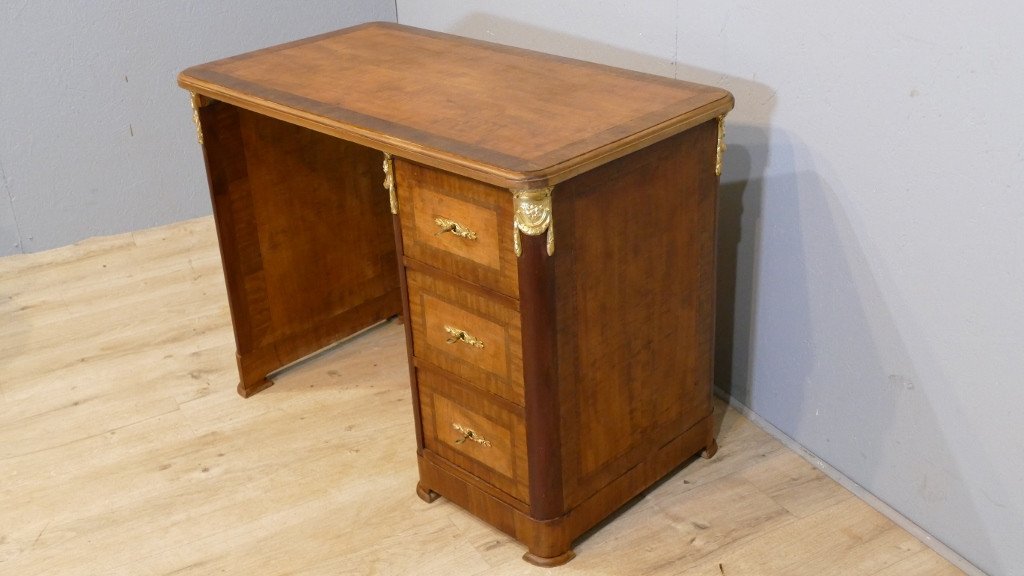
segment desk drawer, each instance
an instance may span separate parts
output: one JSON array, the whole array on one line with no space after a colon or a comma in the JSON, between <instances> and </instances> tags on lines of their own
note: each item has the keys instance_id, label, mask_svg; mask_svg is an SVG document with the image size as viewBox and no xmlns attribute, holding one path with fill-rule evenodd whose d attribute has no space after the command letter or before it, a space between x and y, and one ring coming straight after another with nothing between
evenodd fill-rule
<instances>
[{"instance_id":1,"label":"desk drawer","mask_svg":"<svg viewBox=\"0 0 1024 576\"><path fill-rule=\"evenodd\" d=\"M446 172L396 158L394 162L404 252L407 257L426 263L471 282L512 297L518 298L517 262L513 246L513 210L512 197L509 191Z\"/></svg>"},{"instance_id":2,"label":"desk drawer","mask_svg":"<svg viewBox=\"0 0 1024 576\"><path fill-rule=\"evenodd\" d=\"M427 361L470 382L481 389L520 405L524 404L521 323L516 301L489 293L449 277L425 273L410 267L407 274L414 356Z\"/></svg>"},{"instance_id":3,"label":"desk drawer","mask_svg":"<svg viewBox=\"0 0 1024 576\"><path fill-rule=\"evenodd\" d=\"M432 370L418 369L417 374L422 425L425 448L524 503L528 503L529 496L525 425L521 408L471 388Z\"/></svg>"}]
</instances>

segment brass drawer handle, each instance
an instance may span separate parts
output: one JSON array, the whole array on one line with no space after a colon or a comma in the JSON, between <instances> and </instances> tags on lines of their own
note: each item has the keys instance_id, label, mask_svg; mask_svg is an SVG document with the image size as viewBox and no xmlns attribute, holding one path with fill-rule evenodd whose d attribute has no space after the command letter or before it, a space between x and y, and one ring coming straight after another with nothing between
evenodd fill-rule
<instances>
[{"instance_id":1,"label":"brass drawer handle","mask_svg":"<svg viewBox=\"0 0 1024 576\"><path fill-rule=\"evenodd\" d=\"M457 423L453 423L452 428L464 435L455 441L455 444L461 444L469 440L471 440L485 447L490 447L491 445L490 441L477 434L474 430L465 427Z\"/></svg>"},{"instance_id":2,"label":"brass drawer handle","mask_svg":"<svg viewBox=\"0 0 1024 576\"><path fill-rule=\"evenodd\" d=\"M464 330L447 325L445 325L444 330L451 336L445 341L449 344L453 344L460 341L477 348L484 348L484 342L471 335Z\"/></svg>"},{"instance_id":3,"label":"brass drawer handle","mask_svg":"<svg viewBox=\"0 0 1024 576\"><path fill-rule=\"evenodd\" d=\"M442 229L435 234L436 237L449 232L456 236L470 240L477 240L477 233L454 221L443 217L435 217L434 223Z\"/></svg>"}]
</instances>

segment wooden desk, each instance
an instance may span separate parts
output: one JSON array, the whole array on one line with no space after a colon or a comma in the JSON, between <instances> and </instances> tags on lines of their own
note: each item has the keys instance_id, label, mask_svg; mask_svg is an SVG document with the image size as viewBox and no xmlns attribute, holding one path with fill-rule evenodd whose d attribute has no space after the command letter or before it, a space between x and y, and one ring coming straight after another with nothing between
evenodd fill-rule
<instances>
[{"instance_id":1,"label":"wooden desk","mask_svg":"<svg viewBox=\"0 0 1024 576\"><path fill-rule=\"evenodd\" d=\"M180 74L179 85L192 92L199 140L203 142L237 345L241 395L247 396L269 385L266 374L401 311L405 314L421 481L417 493L429 502L440 494L527 544L529 562L552 566L571 560L573 540L697 452L715 452L711 403L716 213L723 119L734 101L724 90L390 24L376 22L191 68Z\"/></svg>"}]
</instances>

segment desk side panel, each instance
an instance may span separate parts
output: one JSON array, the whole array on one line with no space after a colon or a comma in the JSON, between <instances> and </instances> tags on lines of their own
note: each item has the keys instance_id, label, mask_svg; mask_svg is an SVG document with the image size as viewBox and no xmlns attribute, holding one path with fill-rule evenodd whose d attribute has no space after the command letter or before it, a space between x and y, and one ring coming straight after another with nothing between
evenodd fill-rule
<instances>
[{"instance_id":1,"label":"desk side panel","mask_svg":"<svg viewBox=\"0 0 1024 576\"><path fill-rule=\"evenodd\" d=\"M660 449L685 434L705 440L695 445L690 439L684 444L695 451L714 444L710 431L713 341L715 239L717 180L715 174L716 124L712 121L570 180L554 190L554 221L556 229L555 278L558 321L557 354L562 433L565 506L571 509L592 498L628 498L633 495L605 490L627 472L649 464ZM629 482L639 490L656 481L667 469L658 466L648 468L652 476ZM674 466L693 454L674 453L679 457Z\"/></svg>"},{"instance_id":2,"label":"desk side panel","mask_svg":"<svg viewBox=\"0 0 1024 576\"><path fill-rule=\"evenodd\" d=\"M269 385L266 375L402 310L392 226L378 151L215 101L200 109L214 208L237 346L240 377L239 392L246 397Z\"/></svg>"}]
</instances>

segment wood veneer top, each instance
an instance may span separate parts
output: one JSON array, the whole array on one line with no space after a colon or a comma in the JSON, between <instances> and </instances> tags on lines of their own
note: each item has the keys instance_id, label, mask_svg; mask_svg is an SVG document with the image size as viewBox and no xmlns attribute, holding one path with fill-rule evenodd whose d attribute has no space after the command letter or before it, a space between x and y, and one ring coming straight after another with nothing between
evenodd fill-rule
<instances>
[{"instance_id":1,"label":"wood veneer top","mask_svg":"<svg viewBox=\"0 0 1024 576\"><path fill-rule=\"evenodd\" d=\"M193 67L179 74L179 85L197 93L508 188L526 188L550 185L731 110L734 99L726 90L389 23L370 23Z\"/></svg>"}]
</instances>

